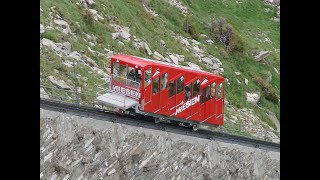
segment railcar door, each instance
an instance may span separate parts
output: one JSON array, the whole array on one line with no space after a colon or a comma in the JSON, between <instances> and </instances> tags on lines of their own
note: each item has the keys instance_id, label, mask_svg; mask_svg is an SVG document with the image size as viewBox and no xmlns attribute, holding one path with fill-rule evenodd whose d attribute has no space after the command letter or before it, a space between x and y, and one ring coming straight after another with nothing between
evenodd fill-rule
<instances>
[{"instance_id":1,"label":"railcar door","mask_svg":"<svg viewBox=\"0 0 320 180\"><path fill-rule=\"evenodd\" d=\"M217 84L217 93L216 108L217 106L216 111L216 121L219 125L223 125L223 121L224 105L224 86L222 81L218 81Z\"/></svg>"}]
</instances>

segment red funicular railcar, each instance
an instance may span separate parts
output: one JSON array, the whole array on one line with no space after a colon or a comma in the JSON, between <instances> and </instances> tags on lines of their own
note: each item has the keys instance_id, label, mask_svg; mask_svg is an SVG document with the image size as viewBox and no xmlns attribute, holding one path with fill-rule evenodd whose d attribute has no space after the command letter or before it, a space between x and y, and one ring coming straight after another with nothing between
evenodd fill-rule
<instances>
[{"instance_id":1,"label":"red funicular railcar","mask_svg":"<svg viewBox=\"0 0 320 180\"><path fill-rule=\"evenodd\" d=\"M207 72L186 67L148 59L139 57L118 54L111 58L111 75L108 83L109 85L107 89L103 89L107 93L98 93L97 101L106 105L112 106L134 115L138 114L152 116L158 121L172 121L179 122L191 125L195 128L202 123L220 126L224 124L224 78L220 76Z\"/></svg>"}]
</instances>

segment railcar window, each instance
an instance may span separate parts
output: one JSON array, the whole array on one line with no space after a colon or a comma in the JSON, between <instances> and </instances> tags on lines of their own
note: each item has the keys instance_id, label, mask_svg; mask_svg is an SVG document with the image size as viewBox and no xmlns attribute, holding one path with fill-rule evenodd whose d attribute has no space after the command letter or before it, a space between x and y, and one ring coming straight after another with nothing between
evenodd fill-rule
<instances>
[{"instance_id":1,"label":"railcar window","mask_svg":"<svg viewBox=\"0 0 320 180\"><path fill-rule=\"evenodd\" d=\"M112 70L113 74L118 75L119 64L115 62L113 62L112 67L113 69Z\"/></svg>"},{"instance_id":2,"label":"railcar window","mask_svg":"<svg viewBox=\"0 0 320 180\"><path fill-rule=\"evenodd\" d=\"M153 80L153 94L155 94L159 92L159 77L157 77L157 78Z\"/></svg>"},{"instance_id":3,"label":"railcar window","mask_svg":"<svg viewBox=\"0 0 320 180\"><path fill-rule=\"evenodd\" d=\"M166 73L162 75L160 80L161 86L161 91L168 87L168 73Z\"/></svg>"},{"instance_id":4,"label":"railcar window","mask_svg":"<svg viewBox=\"0 0 320 180\"><path fill-rule=\"evenodd\" d=\"M211 89L211 98L215 97L215 94L216 90L215 92L216 85L215 81L213 84L212 82Z\"/></svg>"},{"instance_id":5,"label":"railcar window","mask_svg":"<svg viewBox=\"0 0 320 180\"><path fill-rule=\"evenodd\" d=\"M191 85L190 84L186 86L185 89L185 100L187 100L191 99Z\"/></svg>"},{"instance_id":6,"label":"railcar window","mask_svg":"<svg viewBox=\"0 0 320 180\"><path fill-rule=\"evenodd\" d=\"M201 89L200 103L201 104L205 103L204 102L204 94L205 90L203 89Z\"/></svg>"},{"instance_id":7,"label":"railcar window","mask_svg":"<svg viewBox=\"0 0 320 180\"><path fill-rule=\"evenodd\" d=\"M206 101L211 99L210 92L210 88L209 84L206 88Z\"/></svg>"},{"instance_id":8,"label":"railcar window","mask_svg":"<svg viewBox=\"0 0 320 180\"><path fill-rule=\"evenodd\" d=\"M127 69L126 65L119 64L118 75L119 76L124 77L125 78L127 73Z\"/></svg>"},{"instance_id":9,"label":"railcar window","mask_svg":"<svg viewBox=\"0 0 320 180\"><path fill-rule=\"evenodd\" d=\"M199 79L195 81L193 85L193 93L192 97L194 97L198 95L199 94L200 86L200 80Z\"/></svg>"},{"instance_id":10,"label":"railcar window","mask_svg":"<svg viewBox=\"0 0 320 180\"><path fill-rule=\"evenodd\" d=\"M218 98L219 100L222 96L222 86L223 86L221 82L218 87Z\"/></svg>"},{"instance_id":11,"label":"railcar window","mask_svg":"<svg viewBox=\"0 0 320 180\"><path fill-rule=\"evenodd\" d=\"M169 83L169 97L171 97L175 95L175 88L176 90L175 86L176 88L175 84L176 86L176 81L173 81Z\"/></svg>"},{"instance_id":12,"label":"railcar window","mask_svg":"<svg viewBox=\"0 0 320 180\"><path fill-rule=\"evenodd\" d=\"M177 94L183 91L184 79L184 77L182 76L178 79L177 88Z\"/></svg>"},{"instance_id":13,"label":"railcar window","mask_svg":"<svg viewBox=\"0 0 320 180\"><path fill-rule=\"evenodd\" d=\"M152 68L149 68L149 69L145 71L145 84L144 82L145 86L144 84L145 87L151 84L151 72Z\"/></svg>"}]
</instances>

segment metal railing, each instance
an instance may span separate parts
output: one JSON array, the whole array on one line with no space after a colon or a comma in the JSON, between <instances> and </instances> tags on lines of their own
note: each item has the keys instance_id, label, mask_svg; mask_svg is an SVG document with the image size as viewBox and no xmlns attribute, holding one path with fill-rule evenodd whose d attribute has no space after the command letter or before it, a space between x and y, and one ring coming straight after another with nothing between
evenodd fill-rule
<instances>
[{"instance_id":1,"label":"metal railing","mask_svg":"<svg viewBox=\"0 0 320 180\"><path fill-rule=\"evenodd\" d=\"M97 96L100 96L107 93L108 92L118 94L125 97L125 96L137 99L141 98L140 97L140 83L123 77L112 74L109 80L105 83L101 84L97 86L98 91L97 92ZM131 90L138 94L139 95L132 95L131 93L127 93L125 92L129 91Z\"/></svg>"}]
</instances>

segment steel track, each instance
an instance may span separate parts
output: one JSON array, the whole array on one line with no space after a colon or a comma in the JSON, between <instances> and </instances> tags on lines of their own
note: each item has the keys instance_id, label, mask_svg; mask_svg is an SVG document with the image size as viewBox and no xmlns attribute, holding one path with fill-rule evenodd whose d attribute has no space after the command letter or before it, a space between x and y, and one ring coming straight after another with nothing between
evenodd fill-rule
<instances>
[{"instance_id":1,"label":"steel track","mask_svg":"<svg viewBox=\"0 0 320 180\"><path fill-rule=\"evenodd\" d=\"M121 115L115 112L97 108L86 106L78 106L74 104L40 98L40 107L44 109L52 110L57 111L68 113L72 113L79 116L89 117L94 118L100 120L112 122L134 126L141 127L173 133L190 136L212 140L216 140L224 142L236 144L243 145L256 148L279 152L280 150L280 144L271 142L254 139L248 137L233 135L228 133L222 132L201 130L193 131L192 129L174 125L166 124L159 123L157 124L152 121L144 119L139 119L135 117L125 115Z\"/></svg>"}]
</instances>

